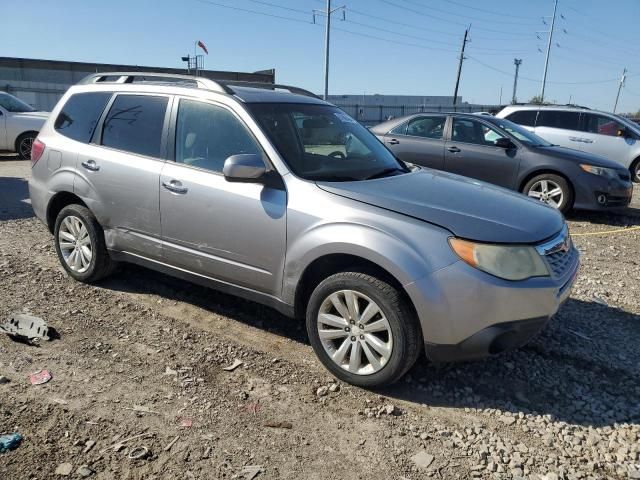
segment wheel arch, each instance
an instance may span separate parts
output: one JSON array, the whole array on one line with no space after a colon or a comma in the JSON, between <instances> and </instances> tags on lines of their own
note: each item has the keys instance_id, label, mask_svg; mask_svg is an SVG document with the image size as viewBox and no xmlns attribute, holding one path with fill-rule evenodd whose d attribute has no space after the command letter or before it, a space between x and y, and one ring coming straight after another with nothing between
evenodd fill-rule
<instances>
[{"instance_id":1,"label":"wheel arch","mask_svg":"<svg viewBox=\"0 0 640 480\"><path fill-rule=\"evenodd\" d=\"M79 197L73 193L66 191L62 191L57 193L52 197L47 206L46 217L46 222L49 229L53 234L56 219L60 211L65 207L72 204L78 204L88 208L85 202Z\"/></svg>"},{"instance_id":2,"label":"wheel arch","mask_svg":"<svg viewBox=\"0 0 640 480\"><path fill-rule=\"evenodd\" d=\"M631 163L629 167L629 170L631 177L632 182L635 182L635 173L634 171L640 163L640 156L636 157Z\"/></svg>"}]
</instances>

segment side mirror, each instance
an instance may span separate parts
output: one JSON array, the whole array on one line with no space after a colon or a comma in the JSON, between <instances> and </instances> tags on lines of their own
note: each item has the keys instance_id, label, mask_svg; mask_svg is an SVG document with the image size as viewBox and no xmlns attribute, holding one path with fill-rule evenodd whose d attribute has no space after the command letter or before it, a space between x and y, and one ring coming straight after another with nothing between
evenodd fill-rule
<instances>
[{"instance_id":1,"label":"side mirror","mask_svg":"<svg viewBox=\"0 0 640 480\"><path fill-rule=\"evenodd\" d=\"M513 148L515 146L512 141L508 138L504 137L502 137L495 140L494 145L497 147L507 149Z\"/></svg>"},{"instance_id":2,"label":"side mirror","mask_svg":"<svg viewBox=\"0 0 640 480\"><path fill-rule=\"evenodd\" d=\"M223 173L227 181L234 182L259 183L264 179L266 172L266 168L263 160L261 156L257 154L237 154L229 157L225 160L223 168Z\"/></svg>"}]
</instances>

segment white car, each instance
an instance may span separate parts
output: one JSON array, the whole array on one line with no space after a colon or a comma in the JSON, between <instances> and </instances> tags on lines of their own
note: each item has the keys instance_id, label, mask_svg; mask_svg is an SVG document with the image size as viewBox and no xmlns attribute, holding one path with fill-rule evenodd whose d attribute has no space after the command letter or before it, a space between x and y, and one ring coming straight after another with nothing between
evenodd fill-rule
<instances>
[{"instance_id":1,"label":"white car","mask_svg":"<svg viewBox=\"0 0 640 480\"><path fill-rule=\"evenodd\" d=\"M625 118L611 113L569 106L510 105L501 110L496 116L507 119L521 125L553 144L602 156L618 163L629 169L633 182L640 182L640 126Z\"/></svg>"},{"instance_id":2,"label":"white car","mask_svg":"<svg viewBox=\"0 0 640 480\"><path fill-rule=\"evenodd\" d=\"M49 112L39 112L27 104L15 97L5 92L0 92L0 152L13 152L17 153L20 159L29 159L31 154L31 147L39 131L48 117Z\"/></svg>"}]
</instances>

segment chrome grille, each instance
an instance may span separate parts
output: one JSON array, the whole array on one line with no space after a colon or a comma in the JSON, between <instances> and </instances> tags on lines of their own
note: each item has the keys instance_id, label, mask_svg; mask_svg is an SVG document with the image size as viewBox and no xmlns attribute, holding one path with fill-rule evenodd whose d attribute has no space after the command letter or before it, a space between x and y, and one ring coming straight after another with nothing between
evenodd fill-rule
<instances>
[{"instance_id":1,"label":"chrome grille","mask_svg":"<svg viewBox=\"0 0 640 480\"><path fill-rule=\"evenodd\" d=\"M566 226L559 234L551 240L543 244L536 247L539 253L543 258L549 267L552 277L557 278L563 277L570 268L577 262L578 252L574 246Z\"/></svg>"}]
</instances>

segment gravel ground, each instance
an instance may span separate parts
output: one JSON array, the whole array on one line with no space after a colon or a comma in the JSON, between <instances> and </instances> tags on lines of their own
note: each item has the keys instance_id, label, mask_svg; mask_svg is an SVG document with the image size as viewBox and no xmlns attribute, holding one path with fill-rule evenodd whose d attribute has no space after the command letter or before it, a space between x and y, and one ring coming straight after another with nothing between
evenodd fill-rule
<instances>
[{"instance_id":1,"label":"gravel ground","mask_svg":"<svg viewBox=\"0 0 640 480\"><path fill-rule=\"evenodd\" d=\"M568 219L584 263L573 295L550 324L525 348L472 364L429 365L422 359L402 382L379 392L366 391L337 382L318 364L301 325L266 308L136 267L124 267L119 274L93 287L72 281L59 267L49 232L31 215L25 179L29 172L28 162L0 159L0 321L19 311L43 317L61 336L36 348L0 336L0 374L9 381L0 385L0 433L20 432L25 439L17 449L0 455L0 479L90 478L103 479L193 479L229 478L392 479L453 478L520 479L640 479L640 321L640 259L638 244L640 229L616 234L607 231L640 225L640 195L632 208L616 214L575 214ZM44 385L31 386L27 375L47 368L54 378ZM237 359L243 363L236 370L223 370Z\"/></svg>"}]
</instances>

